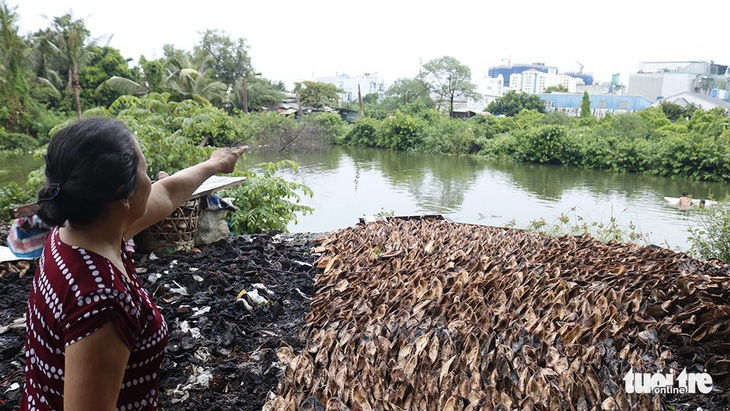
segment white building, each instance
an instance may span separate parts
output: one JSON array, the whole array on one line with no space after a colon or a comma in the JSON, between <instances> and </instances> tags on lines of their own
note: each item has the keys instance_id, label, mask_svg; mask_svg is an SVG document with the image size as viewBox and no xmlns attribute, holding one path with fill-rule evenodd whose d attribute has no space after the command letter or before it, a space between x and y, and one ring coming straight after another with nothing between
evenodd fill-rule
<instances>
[{"instance_id":1,"label":"white building","mask_svg":"<svg viewBox=\"0 0 730 411\"><path fill-rule=\"evenodd\" d=\"M561 86L568 90L569 93L576 93L577 86L584 83L582 79L562 74L545 73L535 69L531 69L518 73L511 74L509 79L510 89L530 94L536 94L543 93L547 88Z\"/></svg>"},{"instance_id":2,"label":"white building","mask_svg":"<svg viewBox=\"0 0 730 411\"><path fill-rule=\"evenodd\" d=\"M382 100L385 96L386 87L384 81L377 76L377 74L366 73L359 77L352 77L346 74L338 74L334 76L326 77L317 77L316 81L335 85L343 91L340 95L340 100L348 102L358 102L358 86L359 86L362 97L374 93L378 95L378 100Z\"/></svg>"},{"instance_id":3,"label":"white building","mask_svg":"<svg viewBox=\"0 0 730 411\"><path fill-rule=\"evenodd\" d=\"M717 90L727 90L728 78L728 66L704 61L673 61L663 62L641 62L637 73L631 75L629 81L628 94L639 95L653 101L659 101L669 97L687 92L708 95L713 94L720 95Z\"/></svg>"}]
</instances>

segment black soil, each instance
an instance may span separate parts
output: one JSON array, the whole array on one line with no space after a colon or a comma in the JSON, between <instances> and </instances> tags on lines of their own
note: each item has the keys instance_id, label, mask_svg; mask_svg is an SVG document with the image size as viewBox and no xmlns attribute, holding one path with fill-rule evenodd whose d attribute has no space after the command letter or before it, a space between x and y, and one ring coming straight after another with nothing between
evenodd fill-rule
<instances>
[{"instance_id":1,"label":"black soil","mask_svg":"<svg viewBox=\"0 0 730 411\"><path fill-rule=\"evenodd\" d=\"M159 401L161 410L261 410L270 392L275 390L282 372L276 354L277 347L288 344L298 353L303 345L297 334L308 310L316 270L313 266L315 258L311 253L312 243L318 235L275 235L240 236L202 247L198 251L167 254L134 254L138 275L160 308L168 323L170 336L166 358L162 366ZM35 263L21 262L16 264L0 263L0 410L18 410L24 379L24 314L28 292L35 269ZM257 286L259 294L267 299L267 303L246 306L238 297L242 290L255 291Z\"/></svg>"}]
</instances>

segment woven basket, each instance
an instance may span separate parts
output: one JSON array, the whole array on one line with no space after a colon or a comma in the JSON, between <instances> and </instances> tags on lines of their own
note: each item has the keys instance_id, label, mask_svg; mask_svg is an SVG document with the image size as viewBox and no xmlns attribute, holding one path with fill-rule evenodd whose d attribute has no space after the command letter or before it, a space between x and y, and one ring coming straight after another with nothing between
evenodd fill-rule
<instances>
[{"instance_id":1,"label":"woven basket","mask_svg":"<svg viewBox=\"0 0 730 411\"><path fill-rule=\"evenodd\" d=\"M200 202L200 198L196 198L188 201L173 211L168 217L144 230L135 237L135 244L138 252L163 251L170 252L182 250L190 250L194 245L198 221L201 211Z\"/></svg>"}]
</instances>

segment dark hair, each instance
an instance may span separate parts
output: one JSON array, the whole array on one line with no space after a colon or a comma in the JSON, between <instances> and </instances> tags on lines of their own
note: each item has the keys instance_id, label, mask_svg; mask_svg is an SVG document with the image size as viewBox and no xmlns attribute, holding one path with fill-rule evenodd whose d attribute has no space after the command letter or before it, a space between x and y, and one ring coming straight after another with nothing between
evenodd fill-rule
<instances>
[{"instance_id":1,"label":"dark hair","mask_svg":"<svg viewBox=\"0 0 730 411\"><path fill-rule=\"evenodd\" d=\"M66 221L83 224L91 222L100 216L106 204L113 201L130 197L135 191L137 183L136 173L139 160L135 152L134 137L128 128L119 121L108 118L91 118L75 122L60 130L51 138L45 159L45 173L48 185L38 192L39 209L36 214L48 225L61 225Z\"/></svg>"}]
</instances>

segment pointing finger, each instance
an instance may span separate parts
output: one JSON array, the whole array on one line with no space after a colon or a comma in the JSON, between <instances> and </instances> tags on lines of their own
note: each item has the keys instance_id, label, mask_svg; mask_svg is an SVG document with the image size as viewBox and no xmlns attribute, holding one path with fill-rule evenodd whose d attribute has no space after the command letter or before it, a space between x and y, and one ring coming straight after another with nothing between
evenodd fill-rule
<instances>
[{"instance_id":1,"label":"pointing finger","mask_svg":"<svg viewBox=\"0 0 730 411\"><path fill-rule=\"evenodd\" d=\"M249 146L246 145L241 147L236 150L235 151L236 155L239 156L240 156L249 150Z\"/></svg>"}]
</instances>

